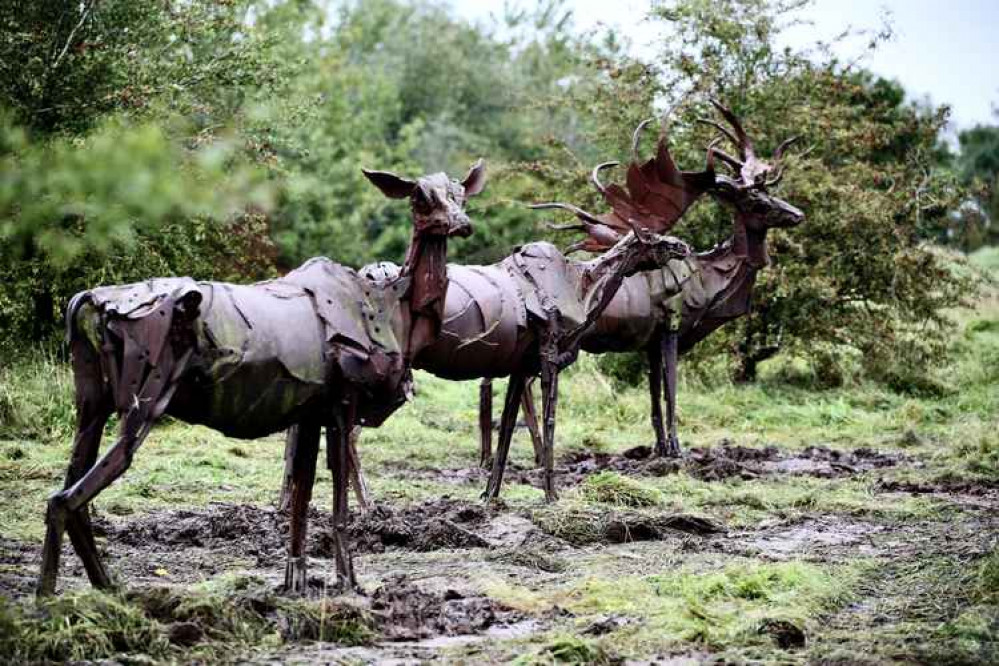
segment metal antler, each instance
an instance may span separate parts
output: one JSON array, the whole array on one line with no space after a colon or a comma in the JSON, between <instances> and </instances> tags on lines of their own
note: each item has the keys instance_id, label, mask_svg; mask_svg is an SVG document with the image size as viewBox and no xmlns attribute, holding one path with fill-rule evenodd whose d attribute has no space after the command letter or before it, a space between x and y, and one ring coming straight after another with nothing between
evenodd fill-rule
<instances>
[{"instance_id":1,"label":"metal antler","mask_svg":"<svg viewBox=\"0 0 999 666\"><path fill-rule=\"evenodd\" d=\"M736 173L738 181L722 177L720 181L738 188L761 187L765 188L774 186L779 183L783 175L782 159L786 149L800 137L791 137L780 144L773 154L772 163L767 163L757 157L753 144L737 116L713 97L710 102L719 112L730 126L731 130L715 120L698 117L697 121L715 128L721 133L723 137L717 137L708 147L709 156L718 158ZM723 138L728 140L737 148L740 159L716 147Z\"/></svg>"}]
</instances>

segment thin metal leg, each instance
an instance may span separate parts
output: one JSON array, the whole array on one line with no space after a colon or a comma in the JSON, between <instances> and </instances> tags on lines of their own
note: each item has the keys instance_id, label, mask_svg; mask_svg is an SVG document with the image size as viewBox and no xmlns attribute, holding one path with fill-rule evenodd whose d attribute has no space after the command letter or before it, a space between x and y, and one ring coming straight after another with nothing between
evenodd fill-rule
<instances>
[{"instance_id":1,"label":"thin metal leg","mask_svg":"<svg viewBox=\"0 0 999 666\"><path fill-rule=\"evenodd\" d=\"M290 476L287 483L288 507L290 511L290 533L288 557L286 566L284 586L287 591L295 593L304 593L307 588L307 558L305 551L309 507L315 479L321 427L318 422L308 421L295 426L294 441L289 436L289 443L293 456L290 460Z\"/></svg>"},{"instance_id":2,"label":"thin metal leg","mask_svg":"<svg viewBox=\"0 0 999 666\"><path fill-rule=\"evenodd\" d=\"M525 379L522 374L514 374L510 378L501 419L498 447L493 462L491 474L485 491L482 497L488 501L495 499L499 495L513 433L520 404L520 398L523 391Z\"/></svg>"},{"instance_id":3,"label":"thin metal leg","mask_svg":"<svg viewBox=\"0 0 999 666\"><path fill-rule=\"evenodd\" d=\"M298 429L298 425L294 424L286 430L285 443L284 460L285 464L278 504L278 509L283 512L287 512L291 506L291 480L293 473L295 453L297 447Z\"/></svg>"},{"instance_id":4,"label":"thin metal leg","mask_svg":"<svg viewBox=\"0 0 999 666\"><path fill-rule=\"evenodd\" d=\"M680 454L680 447L677 435L676 404L678 353L678 333L674 331L667 331L664 335L662 341L662 354L664 370L664 385L667 410L666 414L668 433L668 456L677 458Z\"/></svg>"},{"instance_id":5,"label":"thin metal leg","mask_svg":"<svg viewBox=\"0 0 999 666\"><path fill-rule=\"evenodd\" d=\"M355 589L357 585L350 553L347 532L349 517L349 497L348 493L350 470L349 455L350 439L355 421L355 402L349 397L335 415L336 423L327 427L327 437L328 459L333 477L333 530L337 575L337 587L344 589Z\"/></svg>"},{"instance_id":6,"label":"thin metal leg","mask_svg":"<svg viewBox=\"0 0 999 666\"><path fill-rule=\"evenodd\" d=\"M647 355L649 363L649 389L651 405L650 417L655 436L654 456L665 457L667 453L667 446L666 431L664 426L662 406L663 392L663 364L661 334L657 334L647 348Z\"/></svg>"},{"instance_id":7,"label":"thin metal leg","mask_svg":"<svg viewBox=\"0 0 999 666\"><path fill-rule=\"evenodd\" d=\"M356 446L362 431L361 426L356 426L352 429L349 441L348 452L350 472L350 483L354 490L359 509L363 512L367 512L372 507L372 502L368 488L361 469L359 457Z\"/></svg>"},{"instance_id":8,"label":"thin metal leg","mask_svg":"<svg viewBox=\"0 0 999 666\"><path fill-rule=\"evenodd\" d=\"M558 498L554 483L554 443L558 389L558 377L559 371L557 365L543 359L541 373L543 412L544 440L544 457L543 486L547 502L555 502Z\"/></svg>"},{"instance_id":9,"label":"thin metal leg","mask_svg":"<svg viewBox=\"0 0 999 666\"><path fill-rule=\"evenodd\" d=\"M479 423L480 445L480 467L487 467L492 459L492 380L488 378L483 378L480 384L479 391Z\"/></svg>"},{"instance_id":10,"label":"thin metal leg","mask_svg":"<svg viewBox=\"0 0 999 666\"><path fill-rule=\"evenodd\" d=\"M544 456L544 443L539 427L533 392L533 387L535 378L531 377L526 381L522 396L522 409L525 421L529 431L534 451L535 465L540 468L543 464Z\"/></svg>"}]
</instances>

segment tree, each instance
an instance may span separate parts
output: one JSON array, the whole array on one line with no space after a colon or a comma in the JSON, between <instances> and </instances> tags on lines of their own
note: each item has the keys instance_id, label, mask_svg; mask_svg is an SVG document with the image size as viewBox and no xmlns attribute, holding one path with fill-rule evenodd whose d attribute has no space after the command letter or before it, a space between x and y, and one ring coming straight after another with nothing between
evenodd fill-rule
<instances>
[{"instance_id":1,"label":"tree","mask_svg":"<svg viewBox=\"0 0 999 666\"><path fill-rule=\"evenodd\" d=\"M301 2L275 6L262 20L271 34L279 32L290 58L310 63L293 84L298 96L316 101L304 122L289 124L276 117L279 169L288 182L272 218L283 264L291 266L309 256L335 251L339 260L355 265L376 258L400 260L409 237L403 213L380 197L362 178L359 167L370 166L407 173L434 171L457 173L477 157L487 158L491 184L469 212L476 218L476 235L455 249L455 260L490 261L504 255L511 246L534 236L536 217L511 201L530 197L533 182L507 167L542 156L544 133L558 125L564 114L552 114L535 103L536 97L552 95L579 66L576 37L571 37L569 15L560 2L547 2L533 12L510 13L499 27L480 27L457 18L444 6L430 2L371 0L361 3L334 4ZM304 41L293 36L302 33L316 36Z\"/></svg>"},{"instance_id":2,"label":"tree","mask_svg":"<svg viewBox=\"0 0 999 666\"><path fill-rule=\"evenodd\" d=\"M258 158L244 142L253 119L247 114L254 96L266 96L280 78L265 41L246 25L247 3L129 1L107 0L100 2L5 3L0 13L0 149L4 181L0 194L0 352L7 353L15 346L48 338L56 330L64 301L74 292L94 284L140 279L152 274L190 273L205 277L229 277L241 272L268 272L269 259L260 208L268 199Z\"/></svg>"},{"instance_id":3,"label":"tree","mask_svg":"<svg viewBox=\"0 0 999 666\"><path fill-rule=\"evenodd\" d=\"M959 174L963 182L971 188L973 196L955 217L955 225L952 233L959 246L966 252L987 244L999 244L999 126L978 125L971 129L960 132L958 137L960 149L956 162Z\"/></svg>"},{"instance_id":4,"label":"tree","mask_svg":"<svg viewBox=\"0 0 999 666\"><path fill-rule=\"evenodd\" d=\"M860 350L869 373L900 385L921 386L919 369L930 367L942 355L949 326L942 310L960 301L970 287L933 248L922 241L960 201L962 191L945 169L940 169L939 133L948 111L903 103L902 88L826 55L820 50L802 51L777 47L781 32L796 21L804 0L676 0L655 5L651 16L669 36L654 64L617 55L594 58L591 90L578 89L577 104L606 160L625 154L630 129L643 117L668 115L672 149L683 165L699 166L712 132L696 120L710 115L708 94L723 100L745 122L759 152L765 156L790 135L799 135L804 149L788 159L787 177L778 195L806 211L805 225L771 237L772 267L760 275L754 295L754 313L716 335L701 352L701 358L715 357L720 346L733 350L737 379L752 380L759 363L780 348L802 353L821 365L844 349ZM705 248L727 231L727 212L703 205L686 218L677 233ZM579 169L575 178L562 180L561 197L585 202L592 192ZM545 175L555 184L554 174L573 167L555 156Z\"/></svg>"}]
</instances>

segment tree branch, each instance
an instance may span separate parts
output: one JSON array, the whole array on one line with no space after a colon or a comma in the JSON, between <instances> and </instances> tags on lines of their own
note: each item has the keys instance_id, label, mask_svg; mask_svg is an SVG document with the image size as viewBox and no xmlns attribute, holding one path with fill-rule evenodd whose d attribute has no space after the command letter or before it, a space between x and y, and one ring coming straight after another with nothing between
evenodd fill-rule
<instances>
[{"instance_id":1,"label":"tree branch","mask_svg":"<svg viewBox=\"0 0 999 666\"><path fill-rule=\"evenodd\" d=\"M54 61L51 66L51 70L56 70L67 53L71 45L76 34L86 21L91 11L96 4L98 0L91 0L84 8L80 19L76 26L71 30L61 51Z\"/></svg>"}]
</instances>

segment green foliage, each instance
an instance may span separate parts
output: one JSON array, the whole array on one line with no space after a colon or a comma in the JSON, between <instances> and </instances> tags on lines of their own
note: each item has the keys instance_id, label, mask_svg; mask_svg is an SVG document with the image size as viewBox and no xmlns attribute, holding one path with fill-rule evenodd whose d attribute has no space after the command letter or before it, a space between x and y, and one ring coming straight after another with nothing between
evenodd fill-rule
<instances>
[{"instance_id":1,"label":"green foliage","mask_svg":"<svg viewBox=\"0 0 999 666\"><path fill-rule=\"evenodd\" d=\"M267 165L251 140L256 136L251 110L257 101L275 93L279 70L267 40L246 22L247 3L192 2L177 6L142 0L138 2L22 3L6 6L1 15L0 160L5 176L0 192L0 356L6 358L28 342L49 340L57 330L63 305L74 292L102 283L132 281L155 275L189 274L201 278L246 278L271 274L273 254L264 215L272 192L259 165Z\"/></svg>"},{"instance_id":2,"label":"green foliage","mask_svg":"<svg viewBox=\"0 0 999 666\"><path fill-rule=\"evenodd\" d=\"M972 201L955 212L952 234L957 245L967 252L987 244L999 245L999 127L979 125L959 133L960 152L957 158L957 169L962 180L971 187Z\"/></svg>"},{"instance_id":3,"label":"green foliage","mask_svg":"<svg viewBox=\"0 0 999 666\"><path fill-rule=\"evenodd\" d=\"M294 56L313 65L293 83L303 98L320 100L309 112L305 123L274 119L283 148L275 157L288 182L274 215L274 233L286 265L294 264L311 255L336 252L336 259L355 265L377 258L401 260L410 235L407 210L383 198L363 177L359 167L393 170L411 176L438 170L459 178L477 157L486 157L490 180L485 194L471 203L476 235L449 250L454 259L484 262L505 256L511 245L533 238L536 216L514 202L535 197L533 184L506 165L540 157L545 133L559 127L562 116L537 107L531 100L552 93L575 66L577 50L560 3L552 3L533 12L509 15L495 30L470 25L436 3L375 0L362 3L342 3L330 12L323 9L325 3L301 3L276 9L265 18L271 30L283 30ZM304 42L293 35L304 31L321 37Z\"/></svg>"},{"instance_id":4,"label":"green foliage","mask_svg":"<svg viewBox=\"0 0 999 666\"><path fill-rule=\"evenodd\" d=\"M154 125L132 126L113 121L79 139L31 143L26 132L0 120L5 152L0 166L6 175L0 193L0 239L5 244L4 258L39 256L56 269L63 269L88 251L102 256L117 248L133 246L137 233L155 231L158 226L177 220L231 215L246 205L266 205L262 188L252 172L234 168L232 146L217 141L207 148L192 152L169 140L160 127Z\"/></svg>"},{"instance_id":5,"label":"green foliage","mask_svg":"<svg viewBox=\"0 0 999 666\"><path fill-rule=\"evenodd\" d=\"M11 439L22 437L47 441L72 438L75 420L75 409L73 399L73 382L68 366L49 352L36 350L21 361L0 366L0 438Z\"/></svg>"},{"instance_id":6,"label":"green foliage","mask_svg":"<svg viewBox=\"0 0 999 666\"><path fill-rule=\"evenodd\" d=\"M649 368L647 355L643 352L620 352L622 353L605 354L600 356L597 361L600 371L613 380L619 385L632 386L640 384L647 376Z\"/></svg>"},{"instance_id":7,"label":"green foliage","mask_svg":"<svg viewBox=\"0 0 999 666\"><path fill-rule=\"evenodd\" d=\"M67 0L38 3L6 3L0 15L0 101L16 115L16 122L36 134L62 133L80 136L106 115L114 113L151 118L162 117L163 107L198 122L208 136L221 124L227 124L251 95L275 91L273 86L288 74L285 65L272 56L271 37L251 26L247 19L255 4L246 0L206 1L165 4L156 0L111 0L76 2Z\"/></svg>"},{"instance_id":8,"label":"green foliage","mask_svg":"<svg viewBox=\"0 0 999 666\"><path fill-rule=\"evenodd\" d=\"M651 17L669 36L656 59L648 62L606 54L594 59L587 83L572 92L588 138L601 151L600 160L623 157L631 131L639 120L669 108L671 150L681 165L696 168L713 133L695 120L715 115L705 100L709 94L722 100L743 120L759 154L766 158L782 140L797 134L804 149L787 158L787 175L777 195L804 210L807 221L798 228L770 233L771 267L758 275L751 313L693 350L692 359L713 361L721 350L736 350L738 378L755 379L758 365L780 347L809 357L814 347L850 346L864 356L866 375L904 385L918 385L918 375L941 356L952 330L943 312L969 294L974 281L951 266L961 260L943 256L922 241L938 233L964 195L953 175L938 166L943 159L938 137L948 110L905 103L901 87L823 55L822 49L796 50L776 47L782 31L797 21L803 3L768 0L676 0L654 6ZM562 153L553 152L541 173L564 200L600 205L568 143ZM732 212L711 204L698 206L683 221L676 232L703 249L727 235ZM826 380L836 383L835 373L823 371ZM875 35L874 46L888 35Z\"/></svg>"}]
</instances>

